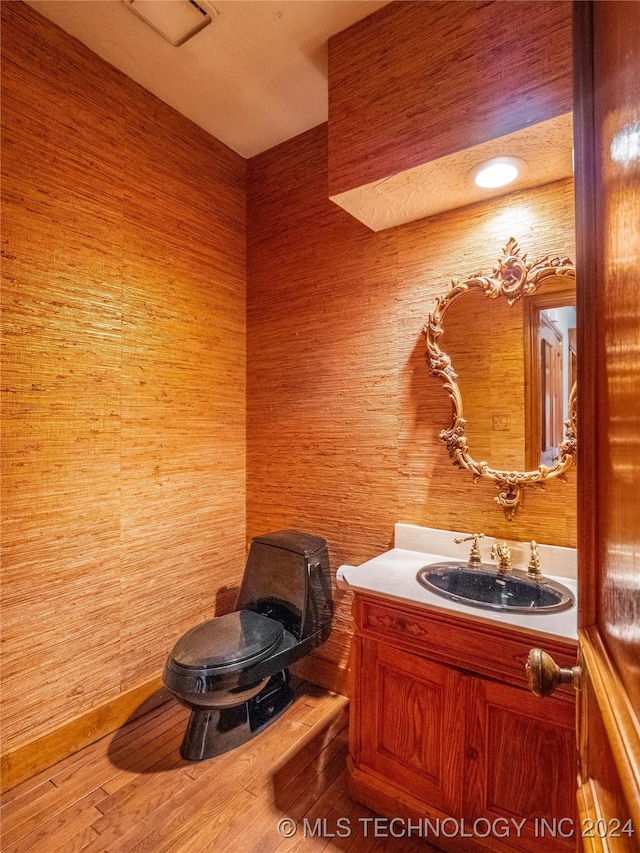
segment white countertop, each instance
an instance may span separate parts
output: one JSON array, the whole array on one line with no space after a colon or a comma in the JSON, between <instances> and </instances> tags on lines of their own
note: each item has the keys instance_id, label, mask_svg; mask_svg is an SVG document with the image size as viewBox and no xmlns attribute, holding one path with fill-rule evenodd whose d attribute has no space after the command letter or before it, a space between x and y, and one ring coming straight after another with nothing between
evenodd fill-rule
<instances>
[{"instance_id":1,"label":"white countertop","mask_svg":"<svg viewBox=\"0 0 640 853\"><path fill-rule=\"evenodd\" d=\"M459 534L449 531L434 531L438 536L429 536L430 528L419 528L409 525L396 525L396 545L410 542L414 548L396 547L358 566L342 566L339 570L339 581L341 586L347 585L350 590L452 614L456 613L469 619L492 623L549 637L577 640L577 605L557 613L512 613L470 606L440 596L429 591L419 583L416 576L420 568L432 563L455 560L465 563L469 550L460 553L460 547L468 548L470 542L462 546L454 545L455 552L446 544ZM577 599L577 582L574 577L566 576L571 572L572 549L540 546L541 556L557 558L551 563L562 570L554 575L546 573L543 562L542 569L544 576L568 587ZM438 545L438 552L412 549L428 547L428 542ZM514 560L514 568L525 567ZM488 540L488 548L493 540Z\"/></svg>"}]
</instances>

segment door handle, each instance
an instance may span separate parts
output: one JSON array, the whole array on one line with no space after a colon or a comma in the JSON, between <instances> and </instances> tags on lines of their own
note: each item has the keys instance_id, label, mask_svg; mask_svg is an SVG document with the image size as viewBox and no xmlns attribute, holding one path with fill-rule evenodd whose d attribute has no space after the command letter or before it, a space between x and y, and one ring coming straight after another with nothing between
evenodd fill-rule
<instances>
[{"instance_id":1,"label":"door handle","mask_svg":"<svg viewBox=\"0 0 640 853\"><path fill-rule=\"evenodd\" d=\"M576 690L581 690L582 669L580 666L566 667L559 667L550 655L538 648L530 649L526 665L526 670L530 691L540 698L551 695L559 684L567 683L573 685Z\"/></svg>"}]
</instances>

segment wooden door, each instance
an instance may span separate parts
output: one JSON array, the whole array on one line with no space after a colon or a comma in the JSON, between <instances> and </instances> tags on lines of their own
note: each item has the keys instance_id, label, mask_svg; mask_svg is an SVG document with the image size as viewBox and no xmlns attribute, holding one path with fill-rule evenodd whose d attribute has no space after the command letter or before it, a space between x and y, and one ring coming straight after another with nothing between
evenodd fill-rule
<instances>
[{"instance_id":1,"label":"wooden door","mask_svg":"<svg viewBox=\"0 0 640 853\"><path fill-rule=\"evenodd\" d=\"M574 2L577 272L579 456L578 460L579 576L580 585L579 648L583 679L578 706L580 834L585 851L628 852L640 850L640 2L596 2Z\"/></svg>"},{"instance_id":2,"label":"wooden door","mask_svg":"<svg viewBox=\"0 0 640 853\"><path fill-rule=\"evenodd\" d=\"M574 782L576 761L574 696L564 687L543 702L521 688L496 681L473 676L465 680L467 689L465 716L467 720L464 775L466 788L463 814L471 826L477 818L490 821L496 828L508 825L513 829L505 841L521 853L574 853L576 817ZM493 838L496 849L502 849Z\"/></svg>"},{"instance_id":3,"label":"wooden door","mask_svg":"<svg viewBox=\"0 0 640 853\"><path fill-rule=\"evenodd\" d=\"M463 717L461 713L461 676L457 670L373 640L363 639L360 684L361 729L359 763L417 799L434 807L445 814L459 815L462 807L461 799L463 788L461 747Z\"/></svg>"}]
</instances>

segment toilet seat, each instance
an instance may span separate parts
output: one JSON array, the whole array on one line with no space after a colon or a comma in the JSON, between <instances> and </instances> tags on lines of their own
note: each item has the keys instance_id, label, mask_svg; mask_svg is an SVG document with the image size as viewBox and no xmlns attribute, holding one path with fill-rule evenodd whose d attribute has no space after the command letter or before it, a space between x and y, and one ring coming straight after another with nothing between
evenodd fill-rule
<instances>
[{"instance_id":1,"label":"toilet seat","mask_svg":"<svg viewBox=\"0 0 640 853\"><path fill-rule=\"evenodd\" d=\"M239 610L216 618L197 625L181 637L175 646L170 656L171 662L181 670L195 675L196 670L205 675L212 674L211 670L228 673L245 668L262 660L281 642L285 630L281 623L250 610Z\"/></svg>"},{"instance_id":2,"label":"toilet seat","mask_svg":"<svg viewBox=\"0 0 640 853\"><path fill-rule=\"evenodd\" d=\"M195 626L177 641L167 659L163 674L163 684L167 691L191 712L180 751L182 757L191 762L212 757L244 744L273 722L294 702L295 692L289 683L289 667L307 655L330 635L332 619L331 580L328 549L325 540L293 529L254 538L251 543L234 611Z\"/></svg>"}]
</instances>

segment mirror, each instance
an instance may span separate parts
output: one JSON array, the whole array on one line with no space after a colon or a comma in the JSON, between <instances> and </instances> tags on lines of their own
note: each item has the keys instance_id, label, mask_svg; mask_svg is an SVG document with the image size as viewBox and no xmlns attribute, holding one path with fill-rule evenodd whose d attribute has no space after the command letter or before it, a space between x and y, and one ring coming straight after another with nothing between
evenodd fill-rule
<instances>
[{"instance_id":1,"label":"mirror","mask_svg":"<svg viewBox=\"0 0 640 853\"><path fill-rule=\"evenodd\" d=\"M488 478L500 489L496 500L510 519L521 504L523 487L533 485L542 486L546 480L563 476L576 459L576 407L575 268L567 257L528 262L514 238L510 239L491 276L477 275L463 282L454 279L451 290L439 299L424 328L430 372L442 380L453 406L452 425L440 434L455 465L471 472L474 478Z\"/></svg>"}]
</instances>

